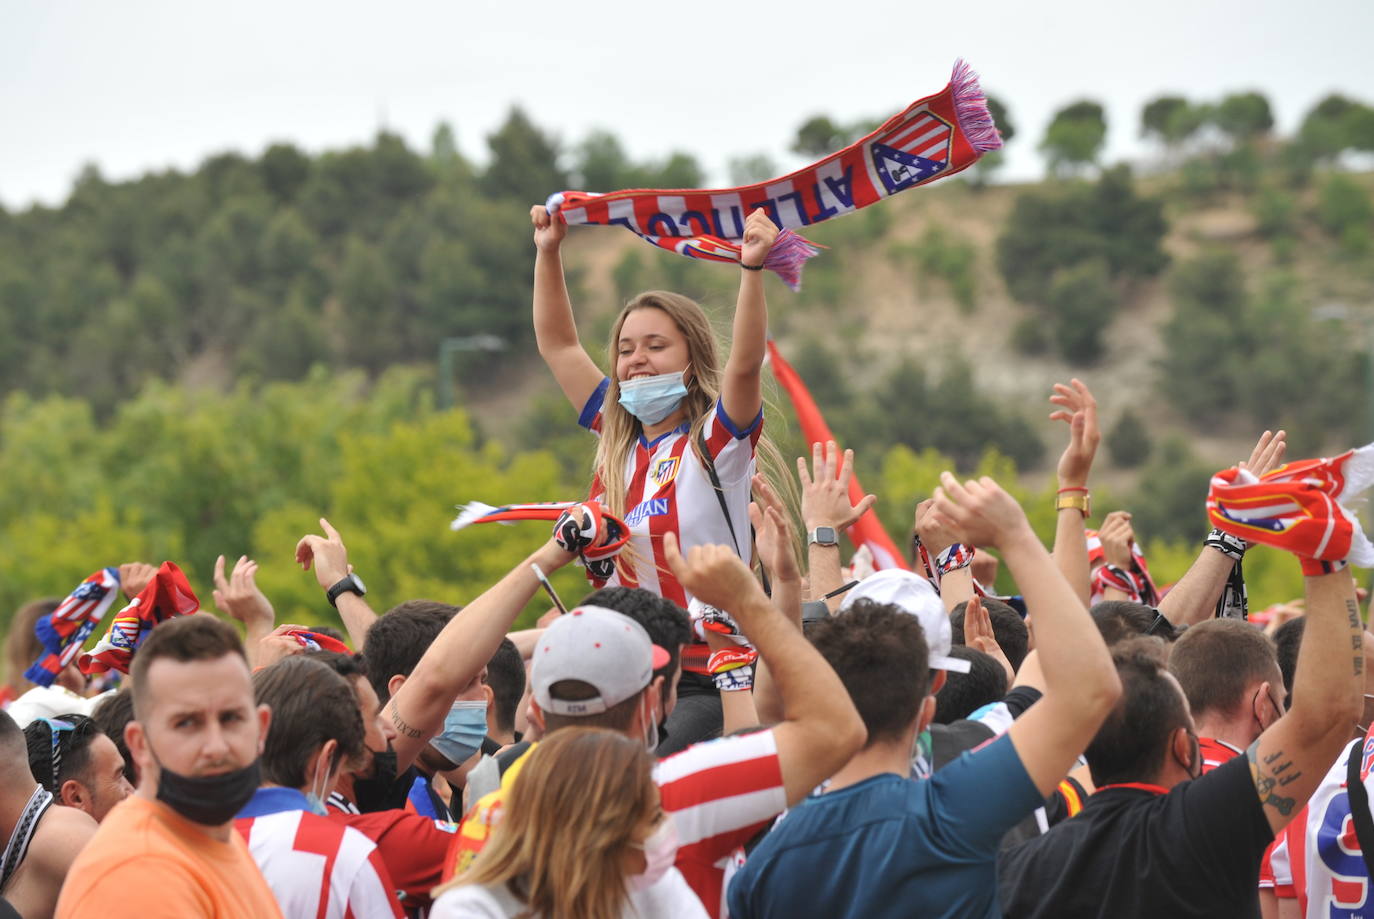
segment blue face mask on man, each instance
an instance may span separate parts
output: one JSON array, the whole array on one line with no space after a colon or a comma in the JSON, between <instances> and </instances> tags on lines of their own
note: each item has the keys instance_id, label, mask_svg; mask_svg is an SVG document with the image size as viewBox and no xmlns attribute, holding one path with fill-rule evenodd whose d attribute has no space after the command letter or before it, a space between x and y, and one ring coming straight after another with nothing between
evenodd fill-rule
<instances>
[{"instance_id":1,"label":"blue face mask on man","mask_svg":"<svg viewBox=\"0 0 1374 919\"><path fill-rule=\"evenodd\" d=\"M430 744L437 751L456 766L466 762L479 750L487 730L487 703L483 700L459 700L454 703L445 719L443 732L431 739Z\"/></svg>"},{"instance_id":2,"label":"blue face mask on man","mask_svg":"<svg viewBox=\"0 0 1374 919\"><path fill-rule=\"evenodd\" d=\"M653 425L667 418L679 405L688 392L684 379L686 371L682 371L620 381L618 403L645 425Z\"/></svg>"}]
</instances>

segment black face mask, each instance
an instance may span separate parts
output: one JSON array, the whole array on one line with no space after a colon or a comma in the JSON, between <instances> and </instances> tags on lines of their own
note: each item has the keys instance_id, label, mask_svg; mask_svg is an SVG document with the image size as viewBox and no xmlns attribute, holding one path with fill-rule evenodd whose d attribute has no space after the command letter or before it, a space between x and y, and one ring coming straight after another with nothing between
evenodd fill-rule
<instances>
[{"instance_id":1,"label":"black face mask","mask_svg":"<svg viewBox=\"0 0 1374 919\"><path fill-rule=\"evenodd\" d=\"M396 793L397 763L397 754L389 747L385 752L373 753L374 767L373 775L365 778L355 778L353 784L354 797L359 810L364 813L403 807L408 786L402 788L399 799Z\"/></svg>"},{"instance_id":2,"label":"black face mask","mask_svg":"<svg viewBox=\"0 0 1374 919\"><path fill-rule=\"evenodd\" d=\"M199 777L185 776L161 766L156 797L186 819L207 826L223 825L233 819L251 799L261 783L260 760L256 760L240 769L217 775Z\"/></svg>"}]
</instances>

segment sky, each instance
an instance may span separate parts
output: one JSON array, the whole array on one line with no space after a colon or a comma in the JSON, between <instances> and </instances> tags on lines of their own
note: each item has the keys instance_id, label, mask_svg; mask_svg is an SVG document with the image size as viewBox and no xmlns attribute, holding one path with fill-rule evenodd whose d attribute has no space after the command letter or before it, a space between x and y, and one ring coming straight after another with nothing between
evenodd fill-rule
<instances>
[{"instance_id":1,"label":"sky","mask_svg":"<svg viewBox=\"0 0 1374 919\"><path fill-rule=\"evenodd\" d=\"M1254 88L1270 97L1281 131L1291 131L1314 101L1335 90L1374 103L1374 0L1164 0L1130 4L1106 0L945 4L797 0L787 3L550 2L243 0L230 4L151 0L0 0L0 203L11 210L63 202L79 169L92 162L111 181L171 167L190 170L208 155L229 150L256 155L272 142L290 141L313 153L370 141L383 126L425 151L438 122L449 121L465 154L480 162L486 159L485 139L515 102L569 145L595 127L612 130L636 159L658 158L677 148L693 153L720 184L730 157L763 153L788 170L803 163L787 151L799 123L819 112L841 120L888 116L946 85L954 59L964 57L981 73L984 88L1005 100L1018 133L1007 149L1006 179L1033 179L1044 172L1036 146L1055 110L1083 97L1104 103L1110 124L1106 159L1148 159L1154 151L1138 138L1141 105L1167 91L1203 101Z\"/></svg>"}]
</instances>

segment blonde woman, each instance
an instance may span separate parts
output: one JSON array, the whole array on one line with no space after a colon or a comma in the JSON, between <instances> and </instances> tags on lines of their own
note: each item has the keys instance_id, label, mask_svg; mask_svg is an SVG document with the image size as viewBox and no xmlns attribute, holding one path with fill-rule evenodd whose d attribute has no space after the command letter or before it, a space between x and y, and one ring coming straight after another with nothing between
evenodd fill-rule
<instances>
[{"instance_id":1,"label":"blonde woman","mask_svg":"<svg viewBox=\"0 0 1374 919\"><path fill-rule=\"evenodd\" d=\"M767 312L761 265L779 232L761 208L748 216L745 226L740 284L729 355L722 364L717 340L702 309L686 296L660 291L641 293L624 306L612 328L609 349L612 376L606 378L580 343L563 274L560 251L567 227L561 218L538 204L531 211L536 249L533 313L537 347L584 426L600 435L590 496L627 522L633 536L608 583L645 588L686 608L690 598L663 562L662 535L673 531L685 553L698 544L732 545L747 562L750 557L748 502L762 425L762 366L766 351Z\"/></svg>"},{"instance_id":2,"label":"blonde woman","mask_svg":"<svg viewBox=\"0 0 1374 919\"><path fill-rule=\"evenodd\" d=\"M653 762L642 743L609 730L567 727L542 740L523 763L504 804L501 821L468 872L436 890L430 919L619 919L665 917L705 919L706 912L674 865L677 844L672 821L661 809L658 789L651 775Z\"/></svg>"}]
</instances>

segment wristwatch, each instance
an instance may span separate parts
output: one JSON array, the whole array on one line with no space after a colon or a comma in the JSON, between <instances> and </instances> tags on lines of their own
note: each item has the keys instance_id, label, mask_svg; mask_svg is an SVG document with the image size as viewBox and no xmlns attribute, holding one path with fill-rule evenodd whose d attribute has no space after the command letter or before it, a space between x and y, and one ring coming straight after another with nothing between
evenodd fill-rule
<instances>
[{"instance_id":1,"label":"wristwatch","mask_svg":"<svg viewBox=\"0 0 1374 919\"><path fill-rule=\"evenodd\" d=\"M361 597L366 595L366 588L363 582L356 574L350 573L326 590L328 601L337 608L337 600L343 593L353 593Z\"/></svg>"},{"instance_id":2,"label":"wristwatch","mask_svg":"<svg viewBox=\"0 0 1374 919\"><path fill-rule=\"evenodd\" d=\"M818 526L809 532L808 537L808 545L816 545L824 547L830 547L839 545L836 531L833 527L825 526Z\"/></svg>"}]
</instances>

